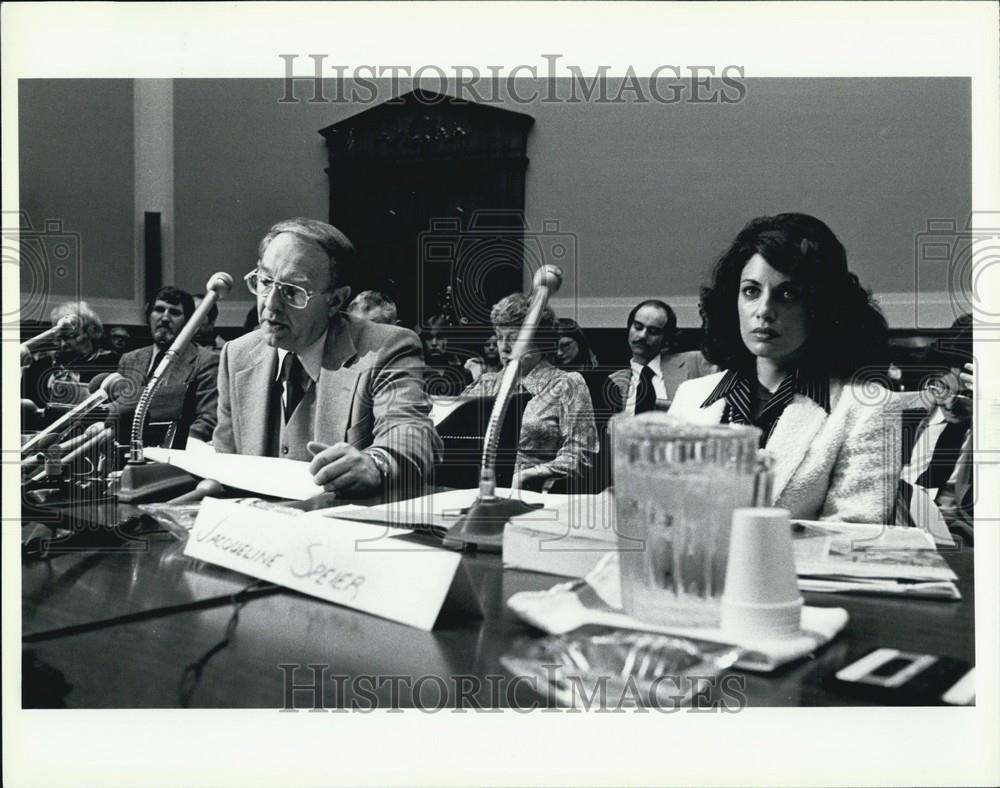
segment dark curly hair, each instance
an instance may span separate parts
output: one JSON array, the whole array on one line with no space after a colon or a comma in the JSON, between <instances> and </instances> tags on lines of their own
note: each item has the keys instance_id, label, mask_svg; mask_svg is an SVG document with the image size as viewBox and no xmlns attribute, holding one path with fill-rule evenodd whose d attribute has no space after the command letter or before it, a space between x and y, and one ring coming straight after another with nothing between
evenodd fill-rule
<instances>
[{"instance_id":1,"label":"dark curly hair","mask_svg":"<svg viewBox=\"0 0 1000 788\"><path fill-rule=\"evenodd\" d=\"M160 288L148 302L145 307L145 313L147 322L157 300L161 300L169 304L181 306L183 312L186 320L190 319L195 309L193 297L191 294L184 290L168 285Z\"/></svg>"},{"instance_id":2,"label":"dark curly hair","mask_svg":"<svg viewBox=\"0 0 1000 788\"><path fill-rule=\"evenodd\" d=\"M846 250L827 224L811 216L794 212L755 218L746 225L716 263L710 285L702 289L700 308L705 336L703 352L707 359L722 368L754 369L754 357L743 343L740 332L737 303L742 271L748 260L758 253L773 267L802 286L807 315L807 339L802 358L810 368L835 378L848 379L863 368L885 366L888 356L888 325L871 294L848 269Z\"/></svg>"}]
</instances>

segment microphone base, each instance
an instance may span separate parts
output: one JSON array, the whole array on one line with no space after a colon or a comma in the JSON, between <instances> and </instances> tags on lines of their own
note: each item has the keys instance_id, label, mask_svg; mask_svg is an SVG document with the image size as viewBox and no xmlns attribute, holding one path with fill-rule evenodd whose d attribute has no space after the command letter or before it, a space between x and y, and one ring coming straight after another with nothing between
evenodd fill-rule
<instances>
[{"instance_id":1,"label":"microphone base","mask_svg":"<svg viewBox=\"0 0 1000 788\"><path fill-rule=\"evenodd\" d=\"M503 530L510 518L543 508L543 504L528 504L516 499L484 498L480 497L465 511L463 516L448 532L443 540L443 547L472 552L489 552L498 553L502 551Z\"/></svg>"},{"instance_id":2,"label":"microphone base","mask_svg":"<svg viewBox=\"0 0 1000 788\"><path fill-rule=\"evenodd\" d=\"M138 503L163 501L193 490L200 479L172 465L145 461L140 463L129 462L122 471L117 491L117 499L123 503Z\"/></svg>"}]
</instances>

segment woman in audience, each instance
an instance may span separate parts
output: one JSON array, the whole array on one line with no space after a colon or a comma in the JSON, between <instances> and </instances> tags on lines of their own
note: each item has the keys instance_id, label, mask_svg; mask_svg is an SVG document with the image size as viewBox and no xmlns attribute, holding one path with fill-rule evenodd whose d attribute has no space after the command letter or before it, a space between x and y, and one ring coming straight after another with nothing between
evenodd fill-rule
<instances>
[{"instance_id":1,"label":"woman in audience","mask_svg":"<svg viewBox=\"0 0 1000 788\"><path fill-rule=\"evenodd\" d=\"M50 355L42 355L32 360L22 376L22 398L32 399L40 407L53 403L72 404L82 401L88 394L87 385L97 374L113 372L117 369L117 355L100 347L104 324L86 301L69 301L52 308L50 318L53 326L66 316L76 316L76 327L63 332L58 337L55 352Z\"/></svg>"},{"instance_id":2,"label":"woman in audience","mask_svg":"<svg viewBox=\"0 0 1000 788\"><path fill-rule=\"evenodd\" d=\"M563 372L552 365L546 349L552 347L555 331L555 314L546 306L531 344L522 357L520 384L531 396L523 415L513 485L517 487L548 488L559 478L579 478L591 463L591 456L599 448L589 392L580 374ZM491 310L491 319L497 339L500 358L505 365L511 358L516 340L531 301L519 293L502 298ZM497 393L503 372L486 372L463 392L463 396L492 396Z\"/></svg>"},{"instance_id":3,"label":"woman in audience","mask_svg":"<svg viewBox=\"0 0 1000 788\"><path fill-rule=\"evenodd\" d=\"M491 333L483 342L482 351L482 356L471 358L466 361L464 365L472 376L473 381L478 380L481 375L487 372L499 372L503 366L499 355L496 335Z\"/></svg>"},{"instance_id":4,"label":"woman in audience","mask_svg":"<svg viewBox=\"0 0 1000 788\"><path fill-rule=\"evenodd\" d=\"M682 383L669 413L692 422L753 424L762 430L761 444L774 458L774 504L789 509L793 518L885 522L890 514L900 465L897 419L888 417L890 393L880 387L874 374L865 380L864 371L885 368L887 327L884 317L848 266L844 247L826 224L808 215L790 213L751 220L717 262L710 286L702 290L701 308L705 332L705 356L725 371Z\"/></svg>"},{"instance_id":5,"label":"woman in audience","mask_svg":"<svg viewBox=\"0 0 1000 788\"><path fill-rule=\"evenodd\" d=\"M584 333L576 321L566 318L557 320L557 340L555 352L555 364L561 369L568 371L590 370L596 367L598 362L595 355L590 348Z\"/></svg>"}]
</instances>

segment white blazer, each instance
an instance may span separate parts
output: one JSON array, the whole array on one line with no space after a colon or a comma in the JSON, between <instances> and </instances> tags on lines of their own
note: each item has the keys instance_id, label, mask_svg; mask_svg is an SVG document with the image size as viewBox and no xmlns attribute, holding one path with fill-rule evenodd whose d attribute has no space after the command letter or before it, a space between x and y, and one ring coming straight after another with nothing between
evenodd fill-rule
<instances>
[{"instance_id":1,"label":"white blazer","mask_svg":"<svg viewBox=\"0 0 1000 788\"><path fill-rule=\"evenodd\" d=\"M830 379L830 414L806 395L795 394L776 424L765 449L774 457L773 504L789 510L793 519L823 519L859 522L889 522L901 465L899 408L889 391L877 387L873 389ZM679 386L669 414L696 424L717 424L721 422L726 402L723 397L704 409L701 405L717 386L725 373L721 372L684 382Z\"/></svg>"}]
</instances>

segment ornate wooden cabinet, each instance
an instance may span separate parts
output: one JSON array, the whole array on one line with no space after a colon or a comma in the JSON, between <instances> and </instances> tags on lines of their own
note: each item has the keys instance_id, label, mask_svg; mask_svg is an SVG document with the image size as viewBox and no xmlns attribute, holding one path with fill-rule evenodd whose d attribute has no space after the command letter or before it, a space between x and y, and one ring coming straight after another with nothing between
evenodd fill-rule
<instances>
[{"instance_id":1,"label":"ornate wooden cabinet","mask_svg":"<svg viewBox=\"0 0 1000 788\"><path fill-rule=\"evenodd\" d=\"M450 308L455 324L471 328L488 324L489 308L500 297L521 288L524 251L524 194L527 135L534 121L529 115L425 91L415 90L320 130L326 141L329 159L330 221L348 235L358 248L358 262L352 277L353 290L378 289L396 299L403 325L423 324L432 316Z\"/></svg>"}]
</instances>

